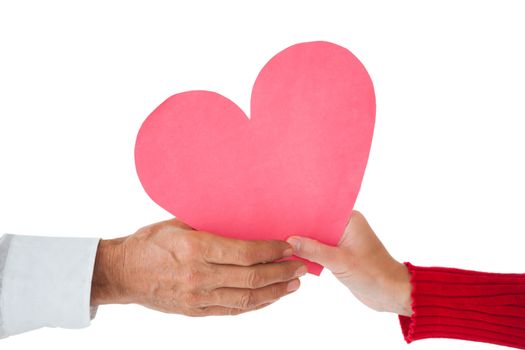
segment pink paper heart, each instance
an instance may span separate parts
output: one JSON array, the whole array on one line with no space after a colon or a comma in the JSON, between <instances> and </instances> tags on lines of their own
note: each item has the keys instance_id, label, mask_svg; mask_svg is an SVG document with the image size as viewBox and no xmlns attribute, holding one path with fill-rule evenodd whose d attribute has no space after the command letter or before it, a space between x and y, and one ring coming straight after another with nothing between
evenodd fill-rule
<instances>
[{"instance_id":1,"label":"pink paper heart","mask_svg":"<svg viewBox=\"0 0 525 350\"><path fill-rule=\"evenodd\" d=\"M246 239L285 239L292 235L307 236L332 245L337 244L349 220L361 183L370 150L375 118L375 98L372 82L362 63L346 48L327 42L309 42L294 45L278 53L261 70L252 89L250 120L235 103L221 95L210 91L188 91L171 96L149 115L138 133L135 150L136 169L143 187L151 198L164 209L196 229L231 237ZM323 267L309 262L309 272L319 274Z\"/></svg>"}]
</instances>

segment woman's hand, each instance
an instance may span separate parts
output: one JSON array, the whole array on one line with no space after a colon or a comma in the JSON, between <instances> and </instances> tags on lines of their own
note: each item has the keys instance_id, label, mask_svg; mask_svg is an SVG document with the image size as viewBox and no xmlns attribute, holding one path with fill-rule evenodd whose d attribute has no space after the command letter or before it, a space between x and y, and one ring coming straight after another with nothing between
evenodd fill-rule
<instances>
[{"instance_id":1,"label":"woman's hand","mask_svg":"<svg viewBox=\"0 0 525 350\"><path fill-rule=\"evenodd\" d=\"M320 264L331 270L336 277L364 304L377 311L386 311L408 316L412 315L411 304L411 292L410 275L405 265L393 259L371 228L365 218L360 212L354 211L338 247L329 246L311 239L294 236L287 240L294 248L294 254L301 257Z\"/></svg>"}]
</instances>

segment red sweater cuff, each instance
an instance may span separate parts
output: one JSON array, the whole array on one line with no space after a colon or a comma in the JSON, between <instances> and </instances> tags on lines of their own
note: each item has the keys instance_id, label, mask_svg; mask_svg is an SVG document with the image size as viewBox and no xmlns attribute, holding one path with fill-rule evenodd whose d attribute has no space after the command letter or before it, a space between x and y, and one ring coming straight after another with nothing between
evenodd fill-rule
<instances>
[{"instance_id":1,"label":"red sweater cuff","mask_svg":"<svg viewBox=\"0 0 525 350\"><path fill-rule=\"evenodd\" d=\"M519 348L525 348L525 274L510 274L488 273L449 268L433 267L417 267L409 263L405 263L411 275L412 293L412 317L398 316L405 339L409 343L415 340L430 338L451 338L483 342Z\"/></svg>"}]
</instances>

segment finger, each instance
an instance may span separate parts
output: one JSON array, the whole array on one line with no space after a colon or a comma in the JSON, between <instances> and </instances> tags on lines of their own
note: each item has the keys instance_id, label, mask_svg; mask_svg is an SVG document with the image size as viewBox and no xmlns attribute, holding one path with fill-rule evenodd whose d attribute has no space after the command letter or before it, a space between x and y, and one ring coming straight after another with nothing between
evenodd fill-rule
<instances>
[{"instance_id":1,"label":"finger","mask_svg":"<svg viewBox=\"0 0 525 350\"><path fill-rule=\"evenodd\" d=\"M216 265L216 270L217 281L220 281L220 285L215 286L215 288L220 287L243 288L254 289L260 288L281 282L285 282L303 276L307 271L306 265L300 261L284 261L276 263L260 264L247 267L230 265Z\"/></svg>"},{"instance_id":2,"label":"finger","mask_svg":"<svg viewBox=\"0 0 525 350\"><path fill-rule=\"evenodd\" d=\"M334 272L343 268L338 248L323 244L315 240L303 237L293 236L286 241L293 247L295 255L317 263L322 265Z\"/></svg>"},{"instance_id":3,"label":"finger","mask_svg":"<svg viewBox=\"0 0 525 350\"><path fill-rule=\"evenodd\" d=\"M289 282L283 282L257 289L227 288L222 288L216 289L210 293L209 305L215 305L246 310L268 303L273 302L282 297L298 289L300 285L299 279L295 279Z\"/></svg>"},{"instance_id":4,"label":"finger","mask_svg":"<svg viewBox=\"0 0 525 350\"><path fill-rule=\"evenodd\" d=\"M232 315L236 315L244 313L261 309L268 306L272 304L272 302L263 304L250 309L231 308L220 306L207 306L193 309L189 312L189 316L215 316Z\"/></svg>"},{"instance_id":5,"label":"finger","mask_svg":"<svg viewBox=\"0 0 525 350\"><path fill-rule=\"evenodd\" d=\"M206 235L206 250L203 258L209 263L238 265L243 266L249 266L262 263L274 261L292 255L292 247L287 243L283 241L273 240L241 240L224 237L202 232Z\"/></svg>"}]
</instances>

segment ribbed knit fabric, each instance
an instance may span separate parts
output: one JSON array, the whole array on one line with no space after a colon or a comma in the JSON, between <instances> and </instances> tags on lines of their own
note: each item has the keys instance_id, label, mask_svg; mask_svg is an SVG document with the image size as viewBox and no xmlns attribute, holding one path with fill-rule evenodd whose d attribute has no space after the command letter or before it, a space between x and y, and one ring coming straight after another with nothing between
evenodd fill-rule
<instances>
[{"instance_id":1,"label":"ribbed knit fabric","mask_svg":"<svg viewBox=\"0 0 525 350\"><path fill-rule=\"evenodd\" d=\"M525 274L507 274L478 272L451 268L429 267L417 267L409 263L405 263L411 275L412 291L412 307L413 313L411 317L399 316L400 323L405 339L409 343L415 340L430 338L450 338L484 342L518 348L525 348Z\"/></svg>"}]
</instances>

